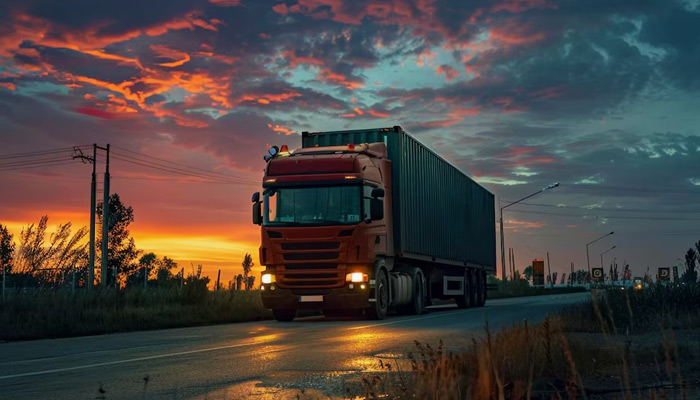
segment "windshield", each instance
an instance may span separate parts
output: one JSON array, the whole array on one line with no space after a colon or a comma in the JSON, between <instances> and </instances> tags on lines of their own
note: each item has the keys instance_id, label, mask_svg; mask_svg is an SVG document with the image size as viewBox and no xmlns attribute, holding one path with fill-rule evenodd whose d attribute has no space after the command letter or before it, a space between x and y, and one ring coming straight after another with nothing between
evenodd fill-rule
<instances>
[{"instance_id":1,"label":"windshield","mask_svg":"<svg viewBox=\"0 0 700 400\"><path fill-rule=\"evenodd\" d=\"M315 224L355 224L360 222L362 218L360 186L326 186L324 187L300 188L278 188L267 191L264 196L264 225Z\"/></svg>"}]
</instances>

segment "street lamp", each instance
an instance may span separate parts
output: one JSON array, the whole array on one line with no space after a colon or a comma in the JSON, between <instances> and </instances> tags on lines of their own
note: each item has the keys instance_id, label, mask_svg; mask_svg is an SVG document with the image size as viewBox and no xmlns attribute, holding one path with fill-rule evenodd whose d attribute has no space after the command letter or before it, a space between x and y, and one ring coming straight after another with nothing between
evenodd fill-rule
<instances>
[{"instance_id":1,"label":"street lamp","mask_svg":"<svg viewBox=\"0 0 700 400\"><path fill-rule=\"evenodd\" d=\"M589 277L591 276L591 271L589 253L589 245L594 243L606 237L614 234L614 231L611 231L611 232L605 235L586 244L587 259L587 263L588 267Z\"/></svg>"},{"instance_id":2,"label":"street lamp","mask_svg":"<svg viewBox=\"0 0 700 400\"><path fill-rule=\"evenodd\" d=\"M500 234L501 250L502 272L502 277L504 282L506 280L505 257L504 235L503 220L503 210L508 207L518 203L536 195L547 190L555 188L559 186L558 181L545 187L540 190L521 199L514 202L508 204L500 208Z\"/></svg>"},{"instance_id":3,"label":"street lamp","mask_svg":"<svg viewBox=\"0 0 700 400\"><path fill-rule=\"evenodd\" d=\"M608 252L616 248L616 246L612 246L612 247L605 251L600 254L601 264L601 269L602 267L604 272L604 270L603 255ZM612 275L610 278L612 282Z\"/></svg>"}]
</instances>

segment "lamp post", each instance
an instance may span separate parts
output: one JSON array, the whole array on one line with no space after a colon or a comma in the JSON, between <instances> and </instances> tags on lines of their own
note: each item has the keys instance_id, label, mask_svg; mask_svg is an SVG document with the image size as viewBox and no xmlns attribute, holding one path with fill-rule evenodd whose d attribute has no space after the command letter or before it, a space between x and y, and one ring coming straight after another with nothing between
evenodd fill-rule
<instances>
[{"instance_id":1,"label":"lamp post","mask_svg":"<svg viewBox=\"0 0 700 400\"><path fill-rule=\"evenodd\" d=\"M589 245L594 243L606 237L614 234L614 231L611 231L611 232L586 244L587 261L589 276L590 279L591 275L590 258L589 255Z\"/></svg>"},{"instance_id":2,"label":"lamp post","mask_svg":"<svg viewBox=\"0 0 700 400\"><path fill-rule=\"evenodd\" d=\"M504 233L503 222L503 211L504 209L527 199L547 190L555 188L559 186L558 181L545 187L540 190L521 199L514 202L508 204L500 208L500 234L501 250L502 272L502 278L504 282L506 280L505 257Z\"/></svg>"},{"instance_id":3,"label":"lamp post","mask_svg":"<svg viewBox=\"0 0 700 400\"><path fill-rule=\"evenodd\" d=\"M612 247L605 251L600 254L601 264L601 268L603 268L603 275L605 272L603 260L603 255L612 250L616 248L616 246L612 246ZM612 282L612 275L610 278Z\"/></svg>"}]
</instances>

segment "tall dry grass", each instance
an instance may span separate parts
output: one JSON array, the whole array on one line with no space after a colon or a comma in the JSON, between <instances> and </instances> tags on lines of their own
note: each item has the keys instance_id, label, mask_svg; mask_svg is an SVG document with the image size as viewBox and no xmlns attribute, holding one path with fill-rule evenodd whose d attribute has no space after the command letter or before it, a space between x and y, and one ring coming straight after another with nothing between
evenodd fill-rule
<instances>
[{"instance_id":1,"label":"tall dry grass","mask_svg":"<svg viewBox=\"0 0 700 400\"><path fill-rule=\"evenodd\" d=\"M472 348L463 352L448 352L441 342L435 347L416 341L415 351L410 357L410 369L398 379L396 373L366 380L365 398L437 399L447 400L456 399L558 399L617 398L622 399L691 398L693 382L699 379L700 340L690 342L677 339L678 335L688 334L697 336L700 329L700 285L688 285L675 287L656 287L636 292L613 289L592 293L592 301L569 307L536 325L520 324L492 333L487 323L484 338L473 340ZM376 390L380 382L385 391Z\"/></svg>"},{"instance_id":2,"label":"tall dry grass","mask_svg":"<svg viewBox=\"0 0 700 400\"><path fill-rule=\"evenodd\" d=\"M187 285L182 288L177 287L145 289L133 288L117 292L113 289L71 292L67 291L39 291L28 293L13 293L0 303L0 340L20 340L65 337L140 330L157 329L266 319L271 317L269 311L263 308L258 291L212 291Z\"/></svg>"}]
</instances>

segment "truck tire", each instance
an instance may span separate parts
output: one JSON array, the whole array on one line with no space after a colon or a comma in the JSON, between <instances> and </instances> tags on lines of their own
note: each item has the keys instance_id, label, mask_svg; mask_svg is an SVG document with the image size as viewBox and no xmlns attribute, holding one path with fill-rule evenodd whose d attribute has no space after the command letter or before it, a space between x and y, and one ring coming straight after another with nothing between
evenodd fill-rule
<instances>
[{"instance_id":1,"label":"truck tire","mask_svg":"<svg viewBox=\"0 0 700 400\"><path fill-rule=\"evenodd\" d=\"M487 291L486 284L486 277L485 273L482 269L481 271L477 271L477 307L483 307L485 304Z\"/></svg>"},{"instance_id":2,"label":"truck tire","mask_svg":"<svg viewBox=\"0 0 700 400\"><path fill-rule=\"evenodd\" d=\"M383 269L380 269L375 280L375 302L370 305L365 311L368 318L374 320L380 320L385 318L387 313L389 301L389 290L387 278Z\"/></svg>"},{"instance_id":3,"label":"truck tire","mask_svg":"<svg viewBox=\"0 0 700 400\"><path fill-rule=\"evenodd\" d=\"M407 314L414 315L418 315L422 314L425 310L425 297L423 281L423 276L419 269L415 268L412 274L412 299L410 303L406 305L404 309Z\"/></svg>"},{"instance_id":4,"label":"truck tire","mask_svg":"<svg viewBox=\"0 0 700 400\"><path fill-rule=\"evenodd\" d=\"M283 322L287 322L291 321L295 318L296 314L296 310L290 309L273 309L272 311L274 318L278 321Z\"/></svg>"},{"instance_id":5,"label":"truck tire","mask_svg":"<svg viewBox=\"0 0 700 400\"><path fill-rule=\"evenodd\" d=\"M474 292L475 286L473 276L471 270L466 270L464 274L464 293L456 297L456 303L459 308L466 308L473 307L476 303L476 297Z\"/></svg>"}]
</instances>

